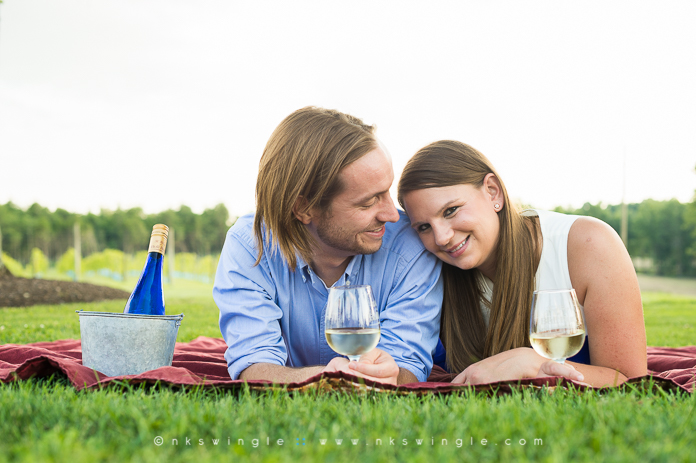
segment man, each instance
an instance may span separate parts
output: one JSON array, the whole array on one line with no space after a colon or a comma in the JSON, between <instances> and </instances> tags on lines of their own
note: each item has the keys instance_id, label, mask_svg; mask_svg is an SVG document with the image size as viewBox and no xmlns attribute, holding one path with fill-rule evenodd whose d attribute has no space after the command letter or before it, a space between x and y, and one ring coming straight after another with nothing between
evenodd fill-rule
<instances>
[{"instance_id":1,"label":"man","mask_svg":"<svg viewBox=\"0 0 696 463\"><path fill-rule=\"evenodd\" d=\"M256 189L257 212L238 219L227 235L218 266L213 295L220 310L220 328L228 346L225 356L231 378L249 380L261 379L279 382L301 381L324 371L340 371L392 384L425 381L432 367L432 355L438 340L442 287L439 281L440 261L425 250L403 212L397 211L389 193L394 176L390 157L374 134L375 129L356 118L337 111L308 107L294 112L277 127L268 142L261 159ZM380 315L381 338L377 348L361 357L359 362L351 362L332 351L324 336L324 317L329 287L349 284L371 284Z\"/></svg>"}]
</instances>

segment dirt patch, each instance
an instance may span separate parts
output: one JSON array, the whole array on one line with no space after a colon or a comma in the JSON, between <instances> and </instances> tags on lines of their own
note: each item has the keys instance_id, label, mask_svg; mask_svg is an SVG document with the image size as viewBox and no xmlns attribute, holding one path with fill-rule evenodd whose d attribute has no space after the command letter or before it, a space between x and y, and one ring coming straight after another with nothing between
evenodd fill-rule
<instances>
[{"instance_id":1,"label":"dirt patch","mask_svg":"<svg viewBox=\"0 0 696 463\"><path fill-rule=\"evenodd\" d=\"M0 270L0 307L22 307L40 304L52 304L82 302L89 302L112 299L122 299L127 300L130 295L128 292L113 288L77 282L19 278L13 275L3 266Z\"/></svg>"}]
</instances>

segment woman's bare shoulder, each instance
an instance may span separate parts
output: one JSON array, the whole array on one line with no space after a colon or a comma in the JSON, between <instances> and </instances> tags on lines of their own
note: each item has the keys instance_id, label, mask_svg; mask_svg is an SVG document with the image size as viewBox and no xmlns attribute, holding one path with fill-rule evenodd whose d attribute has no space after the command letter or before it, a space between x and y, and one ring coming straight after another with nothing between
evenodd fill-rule
<instances>
[{"instance_id":1,"label":"woman's bare shoulder","mask_svg":"<svg viewBox=\"0 0 696 463\"><path fill-rule=\"evenodd\" d=\"M635 273L631 260L621 239L615 230L604 222L596 218L583 216L578 218L571 227L568 238L568 263L571 281L580 299L584 299L584 294L591 283L599 283L607 279L621 278L621 275L632 275L632 279L635 279Z\"/></svg>"},{"instance_id":2,"label":"woman's bare shoulder","mask_svg":"<svg viewBox=\"0 0 696 463\"><path fill-rule=\"evenodd\" d=\"M568 246L579 247L586 250L599 249L606 246L613 247L619 245L623 246L620 237L612 227L606 223L596 218L587 216L582 216L577 218L571 227L568 239Z\"/></svg>"}]
</instances>

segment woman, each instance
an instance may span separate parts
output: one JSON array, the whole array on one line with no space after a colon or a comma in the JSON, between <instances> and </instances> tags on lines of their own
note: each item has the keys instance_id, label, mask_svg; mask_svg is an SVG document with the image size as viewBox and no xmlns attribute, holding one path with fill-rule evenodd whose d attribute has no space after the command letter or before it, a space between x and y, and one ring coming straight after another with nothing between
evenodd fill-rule
<instances>
[{"instance_id":1,"label":"woman","mask_svg":"<svg viewBox=\"0 0 696 463\"><path fill-rule=\"evenodd\" d=\"M595 386L613 385L647 373L646 341L640 291L630 257L615 231L598 219L532 210L519 213L510 201L502 180L486 157L471 147L460 142L444 140L425 146L407 163L398 185L398 198L426 248L444 262L442 274L445 287L440 335L446 350L448 370L458 374L452 382L472 384L541 376L561 376ZM574 287L585 314L588 352L580 359L572 358L563 365L541 357L529 345L529 324L532 294L535 289L559 289L565 287Z\"/></svg>"}]
</instances>

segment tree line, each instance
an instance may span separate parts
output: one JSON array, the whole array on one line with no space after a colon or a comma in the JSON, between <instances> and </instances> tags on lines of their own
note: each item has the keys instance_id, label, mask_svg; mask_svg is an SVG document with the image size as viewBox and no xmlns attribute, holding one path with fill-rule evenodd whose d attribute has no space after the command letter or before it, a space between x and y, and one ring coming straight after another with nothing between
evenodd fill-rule
<instances>
[{"instance_id":1,"label":"tree line","mask_svg":"<svg viewBox=\"0 0 696 463\"><path fill-rule=\"evenodd\" d=\"M648 199L640 203L628 204L627 237L626 247L638 270L665 276L696 276L696 201L684 204L675 199L663 201ZM609 224L617 233L621 233L622 205L603 206L586 203L582 208L576 209L555 208L557 212L595 217ZM640 264L642 260L644 268Z\"/></svg>"},{"instance_id":2,"label":"tree line","mask_svg":"<svg viewBox=\"0 0 696 463\"><path fill-rule=\"evenodd\" d=\"M227 209L222 203L197 215L188 206L153 214L145 214L141 208L111 211L103 210L98 214L91 213L84 215L69 212L60 208L52 212L36 203L24 210L9 202L0 206L0 230L2 234L2 251L14 259L25 264L31 260L32 250L37 248L53 262L74 245L74 224L78 223L80 228L82 256L86 256L108 249L118 249L130 254L147 249L152 228L155 223L164 223L174 230L176 251L204 255L220 253L226 233L232 223Z\"/></svg>"},{"instance_id":3,"label":"tree line","mask_svg":"<svg viewBox=\"0 0 696 463\"><path fill-rule=\"evenodd\" d=\"M222 248L227 230L232 225L226 208L222 203L197 215L187 206L154 214L144 214L141 208L111 211L103 210L98 214L79 215L59 208L52 212L36 203L24 210L9 202L0 206L0 229L2 233L2 251L25 265L32 259L32 249L37 248L53 262L73 246L73 227L76 222L80 224L83 257L112 248L130 254L147 249L152 225L163 222L175 231L175 243L177 252L206 255L219 253ZM628 223L627 248L638 270L665 276L696 276L696 201L684 204L676 200L660 201L649 199L640 203L628 204ZM556 207L557 212L597 217L621 233L621 205L586 204L578 209Z\"/></svg>"}]
</instances>

